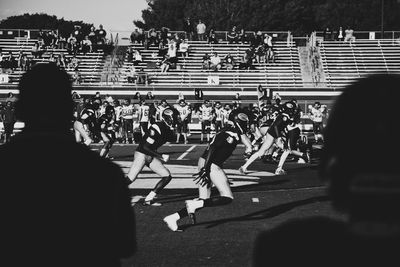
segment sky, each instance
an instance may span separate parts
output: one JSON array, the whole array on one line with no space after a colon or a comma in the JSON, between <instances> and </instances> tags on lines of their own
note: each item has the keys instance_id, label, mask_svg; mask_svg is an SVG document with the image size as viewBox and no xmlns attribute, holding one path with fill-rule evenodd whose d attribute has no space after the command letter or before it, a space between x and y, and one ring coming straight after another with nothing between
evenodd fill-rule
<instances>
[{"instance_id":1,"label":"sky","mask_svg":"<svg viewBox=\"0 0 400 267\"><path fill-rule=\"evenodd\" d=\"M54 15L58 18L63 18L66 20L82 21L86 23L93 23L96 28L101 23L106 31L127 31L131 32L134 28L133 20L141 20L141 11L147 8L147 4L146 0L0 0L0 20L4 19L10 16L19 15L26 13L45 13L49 15Z\"/></svg>"}]
</instances>

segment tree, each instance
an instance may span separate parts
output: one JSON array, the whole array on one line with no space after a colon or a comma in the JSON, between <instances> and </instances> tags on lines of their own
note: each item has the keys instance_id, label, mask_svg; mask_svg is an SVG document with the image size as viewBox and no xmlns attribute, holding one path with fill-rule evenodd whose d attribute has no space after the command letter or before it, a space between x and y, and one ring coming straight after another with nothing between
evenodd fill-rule
<instances>
[{"instance_id":1,"label":"tree","mask_svg":"<svg viewBox=\"0 0 400 267\"><path fill-rule=\"evenodd\" d=\"M12 16L0 21L0 28L13 29L39 29L58 30L61 35L68 37L70 33L74 30L74 25L80 25L82 30L85 35L90 31L90 27L94 24L88 24L81 21L68 21L63 18L59 19L55 16L51 16L43 13L37 13L33 14L25 13L26 14L16 16Z\"/></svg>"}]
</instances>

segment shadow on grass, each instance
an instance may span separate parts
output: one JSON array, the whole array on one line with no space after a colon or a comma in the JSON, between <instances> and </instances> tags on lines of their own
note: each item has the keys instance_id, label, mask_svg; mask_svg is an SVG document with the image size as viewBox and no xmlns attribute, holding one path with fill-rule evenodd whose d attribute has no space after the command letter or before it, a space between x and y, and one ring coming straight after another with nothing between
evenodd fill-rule
<instances>
[{"instance_id":1,"label":"shadow on grass","mask_svg":"<svg viewBox=\"0 0 400 267\"><path fill-rule=\"evenodd\" d=\"M319 202L329 201L331 197L323 195L325 196L319 196L291 202L282 204L272 207L255 212L251 213L241 216L233 217L198 223L194 225L190 224L181 225L180 229L184 230L194 226L206 225L206 228L212 228L226 223L233 222L251 221L258 220L269 219L287 212L297 207Z\"/></svg>"}]
</instances>

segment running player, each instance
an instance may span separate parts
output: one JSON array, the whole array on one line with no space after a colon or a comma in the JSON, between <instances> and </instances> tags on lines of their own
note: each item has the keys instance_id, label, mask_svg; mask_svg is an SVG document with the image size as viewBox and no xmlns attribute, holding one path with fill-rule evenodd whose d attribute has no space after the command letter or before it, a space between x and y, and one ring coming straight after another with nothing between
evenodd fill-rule
<instances>
[{"instance_id":1,"label":"running player","mask_svg":"<svg viewBox=\"0 0 400 267\"><path fill-rule=\"evenodd\" d=\"M225 128L215 135L212 141L199 159L198 164L199 171L195 180L199 186L199 199L186 200L186 207L177 212L165 217L163 220L172 231L178 231L178 221L186 216L190 216L192 223L195 223L195 211L201 208L218 206L230 204L233 200L233 195L228 180L227 176L223 169L223 163L231 156L237 145L242 140L247 139L246 133L248 129L249 120L247 115L243 113L238 113L230 124ZM213 183L219 192L219 196L211 197L211 187Z\"/></svg>"},{"instance_id":2,"label":"running player","mask_svg":"<svg viewBox=\"0 0 400 267\"><path fill-rule=\"evenodd\" d=\"M187 140L188 126L190 120L191 109L190 105L187 104L184 99L180 99L178 105L176 105L176 108L179 113L180 119L178 120L177 135L176 143L179 143L181 133L184 139L184 144L187 144Z\"/></svg>"},{"instance_id":3,"label":"running player","mask_svg":"<svg viewBox=\"0 0 400 267\"><path fill-rule=\"evenodd\" d=\"M323 134L322 136L323 130L323 117L326 110L325 106L321 106L320 101L319 103L318 101L314 103L314 106L309 105L309 111L310 117L313 123L313 129L315 140L316 143L323 142Z\"/></svg>"},{"instance_id":4,"label":"running player","mask_svg":"<svg viewBox=\"0 0 400 267\"><path fill-rule=\"evenodd\" d=\"M151 125L140 142L134 154L134 160L127 175L127 183L129 184L136 180L139 174L145 166L149 167L154 172L162 178L156 185L152 191L147 195L144 201L144 205L160 205L159 203L155 203L153 200L158 193L170 182L172 178L170 172L163 164L163 162L167 162L170 156L166 154L161 154L157 152L157 149L167 142L173 140L174 136L173 128L176 124L177 118L177 112L170 108L168 108L163 111L162 117L162 121Z\"/></svg>"},{"instance_id":5,"label":"running player","mask_svg":"<svg viewBox=\"0 0 400 267\"><path fill-rule=\"evenodd\" d=\"M102 149L101 147L100 156L103 157L108 157L109 152L116 138L115 125L115 111L113 106L109 105L105 108L105 113L100 116L98 120L98 125L100 129L100 134L102 139L104 143Z\"/></svg>"},{"instance_id":6,"label":"running player","mask_svg":"<svg viewBox=\"0 0 400 267\"><path fill-rule=\"evenodd\" d=\"M88 104L83 101L83 102L76 103L74 110L74 115L73 128L75 135L76 142L80 143L83 137L84 144L88 146L92 143L92 139L91 139L82 122L83 121L82 116L82 112Z\"/></svg>"},{"instance_id":7,"label":"running player","mask_svg":"<svg viewBox=\"0 0 400 267\"><path fill-rule=\"evenodd\" d=\"M200 111L201 133L200 143L203 143L204 139L204 134L206 134L207 144L210 140L211 126L211 124L214 114L213 113L213 109L212 104L209 100L205 100L203 105L200 107Z\"/></svg>"},{"instance_id":8,"label":"running player","mask_svg":"<svg viewBox=\"0 0 400 267\"><path fill-rule=\"evenodd\" d=\"M84 144L89 145L92 141L93 140L90 136L91 133L92 135L95 131L96 121L95 105L89 102L87 103L86 103L83 109L78 116L75 122L74 123L74 128L76 140L79 142L81 141L81 136L84 140Z\"/></svg>"}]
</instances>

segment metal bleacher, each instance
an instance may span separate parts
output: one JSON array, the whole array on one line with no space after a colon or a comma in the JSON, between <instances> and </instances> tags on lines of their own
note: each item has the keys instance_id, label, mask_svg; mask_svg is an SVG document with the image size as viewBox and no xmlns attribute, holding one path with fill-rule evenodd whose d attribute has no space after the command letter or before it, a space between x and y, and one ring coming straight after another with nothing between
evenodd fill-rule
<instances>
[{"instance_id":1,"label":"metal bleacher","mask_svg":"<svg viewBox=\"0 0 400 267\"><path fill-rule=\"evenodd\" d=\"M249 46L248 44L229 44L225 41L218 44L209 44L205 42L197 41L189 41L189 56L186 58L179 58L177 69L170 69L168 72L162 73L155 63L162 58L158 56L158 48L153 46L146 49L142 46L138 44L130 45L135 49L139 49L143 58L143 62L139 64L149 76L153 86L164 86L179 87L183 86L204 87L208 87L208 76L219 76L219 88L240 88L247 87L256 88L259 84L271 88L294 87L302 87L303 85L297 48L293 42L289 47L286 42L278 41L274 43L274 47L276 58L275 63L254 63L254 70L239 70L238 66L241 58ZM222 60L229 52L234 57L236 64L233 70L229 71L223 68L217 72L202 70L202 58L206 53L210 54L216 51ZM123 85L129 85L127 81L127 74L131 64L126 57L120 71L120 76L119 83Z\"/></svg>"},{"instance_id":2,"label":"metal bleacher","mask_svg":"<svg viewBox=\"0 0 400 267\"><path fill-rule=\"evenodd\" d=\"M74 57L68 53L67 49L50 48L45 51L40 58L35 59L32 53L32 49L37 41L38 40L25 38L15 38L11 39L0 39L0 47L3 54L6 53L12 54L16 59L21 51L32 61L37 63L44 62L49 62L50 53L56 56L63 54L67 60ZM105 58L104 52L100 50L96 52L89 52L85 54L78 52L76 56L79 61L78 70L81 76L81 84L95 84L100 82L101 76L101 72L103 69ZM21 69L17 69L10 73L9 74L9 83L14 84L18 83L19 80L23 73ZM66 70L69 74L73 74L74 70L66 68Z\"/></svg>"},{"instance_id":3,"label":"metal bleacher","mask_svg":"<svg viewBox=\"0 0 400 267\"><path fill-rule=\"evenodd\" d=\"M360 78L373 73L393 73L400 74L400 44L392 40L381 40L358 39L351 43L347 42L333 41L322 41L320 44L320 52L327 85L330 87L344 87L356 79Z\"/></svg>"}]
</instances>

